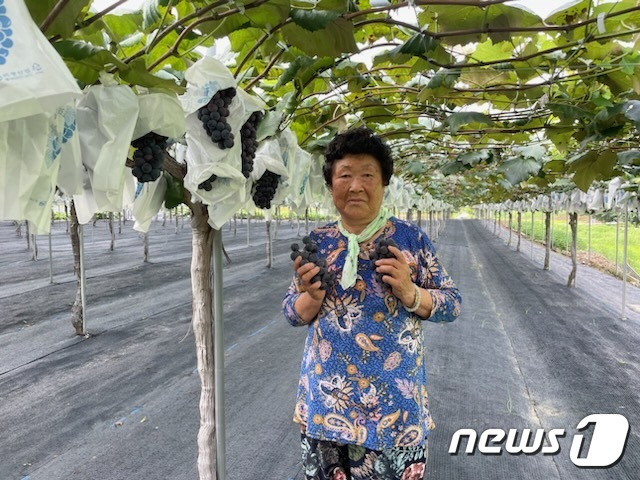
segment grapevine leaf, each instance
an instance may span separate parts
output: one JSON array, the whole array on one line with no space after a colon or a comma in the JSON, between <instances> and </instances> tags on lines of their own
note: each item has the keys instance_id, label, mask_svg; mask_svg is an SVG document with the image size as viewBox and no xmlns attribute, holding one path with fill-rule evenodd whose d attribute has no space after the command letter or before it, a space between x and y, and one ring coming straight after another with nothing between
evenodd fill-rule
<instances>
[{"instance_id":1,"label":"grapevine leaf","mask_svg":"<svg viewBox=\"0 0 640 480\"><path fill-rule=\"evenodd\" d=\"M399 54L422 55L434 49L438 45L438 41L434 38L428 35L421 33L417 33L411 37L403 44L395 48L389 52L391 56Z\"/></svg>"},{"instance_id":2,"label":"grapevine leaf","mask_svg":"<svg viewBox=\"0 0 640 480\"><path fill-rule=\"evenodd\" d=\"M107 70L107 67L114 66L121 68L128 68L123 62L106 49L97 47L87 42L76 40L63 40L52 44L63 59L80 63L85 66L92 68L98 71Z\"/></svg>"},{"instance_id":3,"label":"grapevine leaf","mask_svg":"<svg viewBox=\"0 0 640 480\"><path fill-rule=\"evenodd\" d=\"M276 134L283 117L283 111L267 111L262 119L258 125L256 130L256 139L258 142L263 140Z\"/></svg>"},{"instance_id":4,"label":"grapevine leaf","mask_svg":"<svg viewBox=\"0 0 640 480\"><path fill-rule=\"evenodd\" d=\"M329 57L337 57L344 53L354 53L359 50L355 42L352 23L342 18L338 18L324 29L311 32L295 24L289 24L282 28L282 34L289 43L295 46L309 55L315 55Z\"/></svg>"},{"instance_id":5,"label":"grapevine leaf","mask_svg":"<svg viewBox=\"0 0 640 480\"><path fill-rule=\"evenodd\" d=\"M451 133L456 134L459 128L463 125L478 123L485 124L490 126L494 123L489 116L478 112L456 112L449 115L443 123L443 127L448 126Z\"/></svg>"},{"instance_id":6,"label":"grapevine leaf","mask_svg":"<svg viewBox=\"0 0 640 480\"><path fill-rule=\"evenodd\" d=\"M165 208L170 209L174 208L183 203L183 182L180 180L175 178L171 175L165 172L164 176L167 182L167 189L165 193L165 197L164 202Z\"/></svg>"},{"instance_id":7,"label":"grapevine leaf","mask_svg":"<svg viewBox=\"0 0 640 480\"><path fill-rule=\"evenodd\" d=\"M145 0L142 6L143 29L147 30L148 29L160 22L162 17L158 9L158 0Z\"/></svg>"},{"instance_id":8,"label":"grapevine leaf","mask_svg":"<svg viewBox=\"0 0 640 480\"><path fill-rule=\"evenodd\" d=\"M611 151L607 151L600 153L594 150L579 154L569 159L568 162L569 172L574 172L573 180L577 187L586 192L593 181L598 180L610 180L613 176L614 168L616 164L616 154Z\"/></svg>"},{"instance_id":9,"label":"grapevine leaf","mask_svg":"<svg viewBox=\"0 0 640 480\"><path fill-rule=\"evenodd\" d=\"M68 38L73 34L76 21L82 12L84 8L90 4L93 0L70 0L60 12L45 32L47 36L59 35L63 38ZM51 11L59 2L58 0L26 0L25 2L35 23L39 26Z\"/></svg>"},{"instance_id":10,"label":"grapevine leaf","mask_svg":"<svg viewBox=\"0 0 640 480\"><path fill-rule=\"evenodd\" d=\"M482 161L487 161L488 164L493 158L493 152L486 150L480 150L480 151L461 153L463 154L458 155L457 160L467 166L471 167Z\"/></svg>"},{"instance_id":11,"label":"grapevine leaf","mask_svg":"<svg viewBox=\"0 0 640 480\"><path fill-rule=\"evenodd\" d=\"M623 165L640 165L640 150L628 150L630 151L620 152L617 154L618 164Z\"/></svg>"},{"instance_id":12,"label":"grapevine leaf","mask_svg":"<svg viewBox=\"0 0 640 480\"><path fill-rule=\"evenodd\" d=\"M315 10L291 9L290 15L292 20L299 26L307 30L312 32L326 28L331 23L337 19L340 15L340 13L335 11L319 10Z\"/></svg>"},{"instance_id":13,"label":"grapevine leaf","mask_svg":"<svg viewBox=\"0 0 640 480\"><path fill-rule=\"evenodd\" d=\"M146 87L163 89L179 93L184 93L185 88L177 84L172 80L160 78L160 77L150 73L147 71L144 58L138 58L129 63L126 69L120 69L120 77L125 81L132 84Z\"/></svg>"},{"instance_id":14,"label":"grapevine leaf","mask_svg":"<svg viewBox=\"0 0 640 480\"><path fill-rule=\"evenodd\" d=\"M540 171L541 167L541 163L533 157L514 157L503 162L498 169L498 171L503 173L510 184L514 186L519 184L520 182L525 181L531 177L537 175Z\"/></svg>"},{"instance_id":15,"label":"grapevine leaf","mask_svg":"<svg viewBox=\"0 0 640 480\"><path fill-rule=\"evenodd\" d=\"M624 103L625 106L624 115L635 123L636 129L640 131L640 101L636 100L631 100Z\"/></svg>"}]
</instances>

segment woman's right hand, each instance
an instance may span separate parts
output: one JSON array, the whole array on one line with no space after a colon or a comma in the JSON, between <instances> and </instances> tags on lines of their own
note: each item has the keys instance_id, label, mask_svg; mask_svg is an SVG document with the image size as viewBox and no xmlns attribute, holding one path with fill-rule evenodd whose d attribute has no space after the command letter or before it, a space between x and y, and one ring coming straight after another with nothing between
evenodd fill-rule
<instances>
[{"instance_id":1,"label":"woman's right hand","mask_svg":"<svg viewBox=\"0 0 640 480\"><path fill-rule=\"evenodd\" d=\"M322 283L319 280L313 283L313 278L320 273L320 268L310 261L304 265L301 265L302 258L298 257L294 262L293 267L300 279L300 288L301 292L306 292L314 301L322 303L326 294L326 290L320 288Z\"/></svg>"}]
</instances>

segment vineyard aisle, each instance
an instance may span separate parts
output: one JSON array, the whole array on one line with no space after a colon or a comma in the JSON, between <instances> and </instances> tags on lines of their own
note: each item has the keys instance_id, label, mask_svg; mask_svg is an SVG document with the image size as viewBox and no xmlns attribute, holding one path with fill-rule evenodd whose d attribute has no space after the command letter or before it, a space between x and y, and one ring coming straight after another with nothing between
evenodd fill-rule
<instances>
[{"instance_id":1,"label":"vineyard aisle","mask_svg":"<svg viewBox=\"0 0 640 480\"><path fill-rule=\"evenodd\" d=\"M630 310L627 321L618 320L620 292L602 272L579 270L578 289L565 289L566 276L560 271L545 272L524 253L515 252L476 221L450 221L435 246L442 261L463 293L463 314L451 325L426 324L427 357L432 410L438 427L432 436L427 478L441 480L537 478L542 479L631 479L640 467L640 442L635 426L640 425L640 355L640 314ZM95 231L96 263L88 259L88 327L97 335L87 340L73 337L68 312L74 293L73 281L49 286L45 247L38 262L31 262L25 239L19 239L5 222L1 226L0 315L0 425L4 434L0 447L0 478L34 480L114 480L140 478L155 480L195 480L199 387L190 323L189 238L188 227L164 243L164 235L174 236L172 228L152 227L151 264L143 265L141 243L128 224L111 257L107 256L108 232L103 228ZM236 238L225 226L222 238L234 264L225 267L225 344L228 480L301 480L298 433L291 420L305 330L288 326L281 316L280 303L291 276L288 246L297 231L283 221L278 231L272 271L265 268L264 224L252 224L252 247L246 248L246 223L238 226ZM564 428L567 432L557 456L489 456L446 453L454 431L471 427L479 433L489 428ZM568 458L576 423L589 413L623 413L632 426L624 459L611 470L578 470ZM57 279L65 280L64 223L54 231L54 255L58 248ZM640 290L629 288L629 303L640 304ZM15 285L18 278L47 283Z\"/></svg>"}]
</instances>

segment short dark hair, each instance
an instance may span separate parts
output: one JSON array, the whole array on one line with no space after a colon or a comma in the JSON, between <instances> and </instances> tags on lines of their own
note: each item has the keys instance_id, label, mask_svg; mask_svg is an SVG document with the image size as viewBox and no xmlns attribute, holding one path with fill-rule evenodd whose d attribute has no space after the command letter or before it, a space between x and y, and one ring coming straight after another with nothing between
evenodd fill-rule
<instances>
[{"instance_id":1,"label":"short dark hair","mask_svg":"<svg viewBox=\"0 0 640 480\"><path fill-rule=\"evenodd\" d=\"M333 166L337 160L341 159L348 155L368 154L375 158L380 164L383 181L383 185L387 186L393 173L393 159L391 155L391 150L381 137L377 135L371 130L365 127L361 127L348 130L335 136L328 145L325 152L325 162L323 166L323 173L327 186L332 186L332 176Z\"/></svg>"}]
</instances>

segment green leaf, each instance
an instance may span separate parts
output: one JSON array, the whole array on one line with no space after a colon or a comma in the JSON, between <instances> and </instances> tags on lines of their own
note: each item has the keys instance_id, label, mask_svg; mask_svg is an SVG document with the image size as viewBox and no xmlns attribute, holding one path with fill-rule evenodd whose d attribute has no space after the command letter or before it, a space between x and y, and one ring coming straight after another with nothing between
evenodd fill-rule
<instances>
[{"instance_id":1,"label":"green leaf","mask_svg":"<svg viewBox=\"0 0 640 480\"><path fill-rule=\"evenodd\" d=\"M171 80L161 78L147 71L144 58L138 58L129 63L126 69L120 69L120 78L129 83L149 88L154 88L163 89L178 93L184 93L185 89Z\"/></svg>"},{"instance_id":2,"label":"green leaf","mask_svg":"<svg viewBox=\"0 0 640 480\"><path fill-rule=\"evenodd\" d=\"M541 163L536 159L529 157L525 158L521 157L516 157L507 160L502 163L498 169L498 171L503 173L511 185L515 186L522 182L539 173L541 168Z\"/></svg>"},{"instance_id":3,"label":"green leaf","mask_svg":"<svg viewBox=\"0 0 640 480\"><path fill-rule=\"evenodd\" d=\"M489 150L479 150L481 151L468 152L458 155L457 160L458 161L467 166L471 167L482 161L488 161L487 163L491 162L493 158L493 153Z\"/></svg>"},{"instance_id":4,"label":"green leaf","mask_svg":"<svg viewBox=\"0 0 640 480\"><path fill-rule=\"evenodd\" d=\"M631 150L623 152L618 152L617 157L617 163L620 165L627 165L625 166L634 165L640 165L640 150Z\"/></svg>"},{"instance_id":5,"label":"green leaf","mask_svg":"<svg viewBox=\"0 0 640 480\"><path fill-rule=\"evenodd\" d=\"M543 26L540 17L526 10L521 9L514 5L495 4L482 8L474 6L452 5L431 5L418 15L419 25L429 25L429 29L433 31L444 32L468 30L479 30L486 29L489 33L485 34L495 41L509 40L511 34L507 31L490 32L491 29L506 29L520 27ZM481 42L483 34L479 33L474 34L447 36L442 38L442 42L451 45L459 44L464 45L471 42ZM526 37L528 33L518 33L519 36ZM529 36L538 35L532 32Z\"/></svg>"},{"instance_id":6,"label":"green leaf","mask_svg":"<svg viewBox=\"0 0 640 480\"><path fill-rule=\"evenodd\" d=\"M215 21L205 22L199 25L197 29L206 34L212 34L213 38L223 38L228 36L233 32L241 30L250 27L251 24L244 14L240 13L225 17L221 20Z\"/></svg>"},{"instance_id":7,"label":"green leaf","mask_svg":"<svg viewBox=\"0 0 640 480\"><path fill-rule=\"evenodd\" d=\"M448 126L451 133L456 134L460 126L475 123L485 124L489 126L493 125L493 122L489 116L478 112L456 112L449 115L443 123L443 126Z\"/></svg>"},{"instance_id":8,"label":"green leaf","mask_svg":"<svg viewBox=\"0 0 640 480\"><path fill-rule=\"evenodd\" d=\"M546 106L548 109L552 111L555 115L564 120L580 120L586 118L592 119L594 114L576 106L570 104L549 102Z\"/></svg>"},{"instance_id":9,"label":"green leaf","mask_svg":"<svg viewBox=\"0 0 640 480\"><path fill-rule=\"evenodd\" d=\"M420 161L412 161L408 166L408 172L412 175L416 176L420 176L427 172L428 168L426 164Z\"/></svg>"},{"instance_id":10,"label":"green leaf","mask_svg":"<svg viewBox=\"0 0 640 480\"><path fill-rule=\"evenodd\" d=\"M307 10L297 9L293 8L290 12L291 19L299 26L307 30L312 32L326 28L326 27L340 16L340 12L323 10Z\"/></svg>"},{"instance_id":11,"label":"green leaf","mask_svg":"<svg viewBox=\"0 0 640 480\"><path fill-rule=\"evenodd\" d=\"M305 56L298 56L289 66L282 74L278 79L275 88L277 89L293 80L298 72L303 68L311 65L315 62L311 57Z\"/></svg>"},{"instance_id":12,"label":"green leaf","mask_svg":"<svg viewBox=\"0 0 640 480\"><path fill-rule=\"evenodd\" d=\"M45 32L47 36L59 35L63 38L68 38L73 34L76 21L82 12L93 0L70 0L60 12ZM59 0L24 0L27 6L35 23L39 26L52 10L59 2Z\"/></svg>"},{"instance_id":13,"label":"green leaf","mask_svg":"<svg viewBox=\"0 0 640 480\"><path fill-rule=\"evenodd\" d=\"M573 180L577 187L586 192L594 180L608 180L612 178L617 158L616 153L609 151L599 153L593 150L586 153L577 155L568 160L569 173L574 171Z\"/></svg>"},{"instance_id":14,"label":"green leaf","mask_svg":"<svg viewBox=\"0 0 640 480\"><path fill-rule=\"evenodd\" d=\"M167 182L167 188L164 201L165 208L170 209L174 208L183 203L183 191L184 189L182 181L165 172L164 176Z\"/></svg>"},{"instance_id":15,"label":"green leaf","mask_svg":"<svg viewBox=\"0 0 640 480\"><path fill-rule=\"evenodd\" d=\"M517 146L513 148L514 153L516 153L520 156L524 158L531 158L537 161L541 161L547 152L546 148L542 145L537 145L521 146Z\"/></svg>"},{"instance_id":16,"label":"green leaf","mask_svg":"<svg viewBox=\"0 0 640 480\"><path fill-rule=\"evenodd\" d=\"M127 14L118 15L110 14L106 15L101 19L106 27L106 30L112 40L119 43L131 36L141 34L140 30L140 26L142 22L142 13L129 13Z\"/></svg>"},{"instance_id":17,"label":"green leaf","mask_svg":"<svg viewBox=\"0 0 640 480\"><path fill-rule=\"evenodd\" d=\"M52 45L64 60L69 61L73 61L98 71L106 70L112 66L120 68L128 68L125 64L108 50L94 46L92 44L77 40L61 40Z\"/></svg>"},{"instance_id":18,"label":"green leaf","mask_svg":"<svg viewBox=\"0 0 640 480\"><path fill-rule=\"evenodd\" d=\"M161 21L162 16L158 9L158 0L145 0L142 6L142 17L143 19L142 28L146 30L150 29L152 27Z\"/></svg>"},{"instance_id":19,"label":"green leaf","mask_svg":"<svg viewBox=\"0 0 640 480\"><path fill-rule=\"evenodd\" d=\"M393 49L388 53L391 55L405 54L416 55L423 55L435 49L439 44L436 38L421 33L417 33L411 37L403 44Z\"/></svg>"},{"instance_id":20,"label":"green leaf","mask_svg":"<svg viewBox=\"0 0 640 480\"><path fill-rule=\"evenodd\" d=\"M283 115L283 111L267 111L261 121L258 125L256 135L256 139L258 142L270 137L276 134L280 125L282 121Z\"/></svg>"},{"instance_id":21,"label":"green leaf","mask_svg":"<svg viewBox=\"0 0 640 480\"><path fill-rule=\"evenodd\" d=\"M282 28L282 34L289 43L311 56L315 55L327 57L337 57L345 53L354 53L358 52L358 48L355 42L352 23L342 18L338 18L324 29L311 32L295 24L289 24Z\"/></svg>"},{"instance_id":22,"label":"green leaf","mask_svg":"<svg viewBox=\"0 0 640 480\"><path fill-rule=\"evenodd\" d=\"M463 172L469 168L462 163L454 160L447 163L439 169L444 176L448 176Z\"/></svg>"},{"instance_id":23,"label":"green leaf","mask_svg":"<svg viewBox=\"0 0 640 480\"><path fill-rule=\"evenodd\" d=\"M624 111L624 115L635 123L636 129L640 131L640 101L636 100L631 100L624 103L625 108Z\"/></svg>"},{"instance_id":24,"label":"green leaf","mask_svg":"<svg viewBox=\"0 0 640 480\"><path fill-rule=\"evenodd\" d=\"M289 0L270 0L259 6L245 10L244 14L250 21L253 26L264 28L271 28L285 21L289 15L290 8L290 4ZM245 1L242 3L250 3Z\"/></svg>"}]
</instances>

